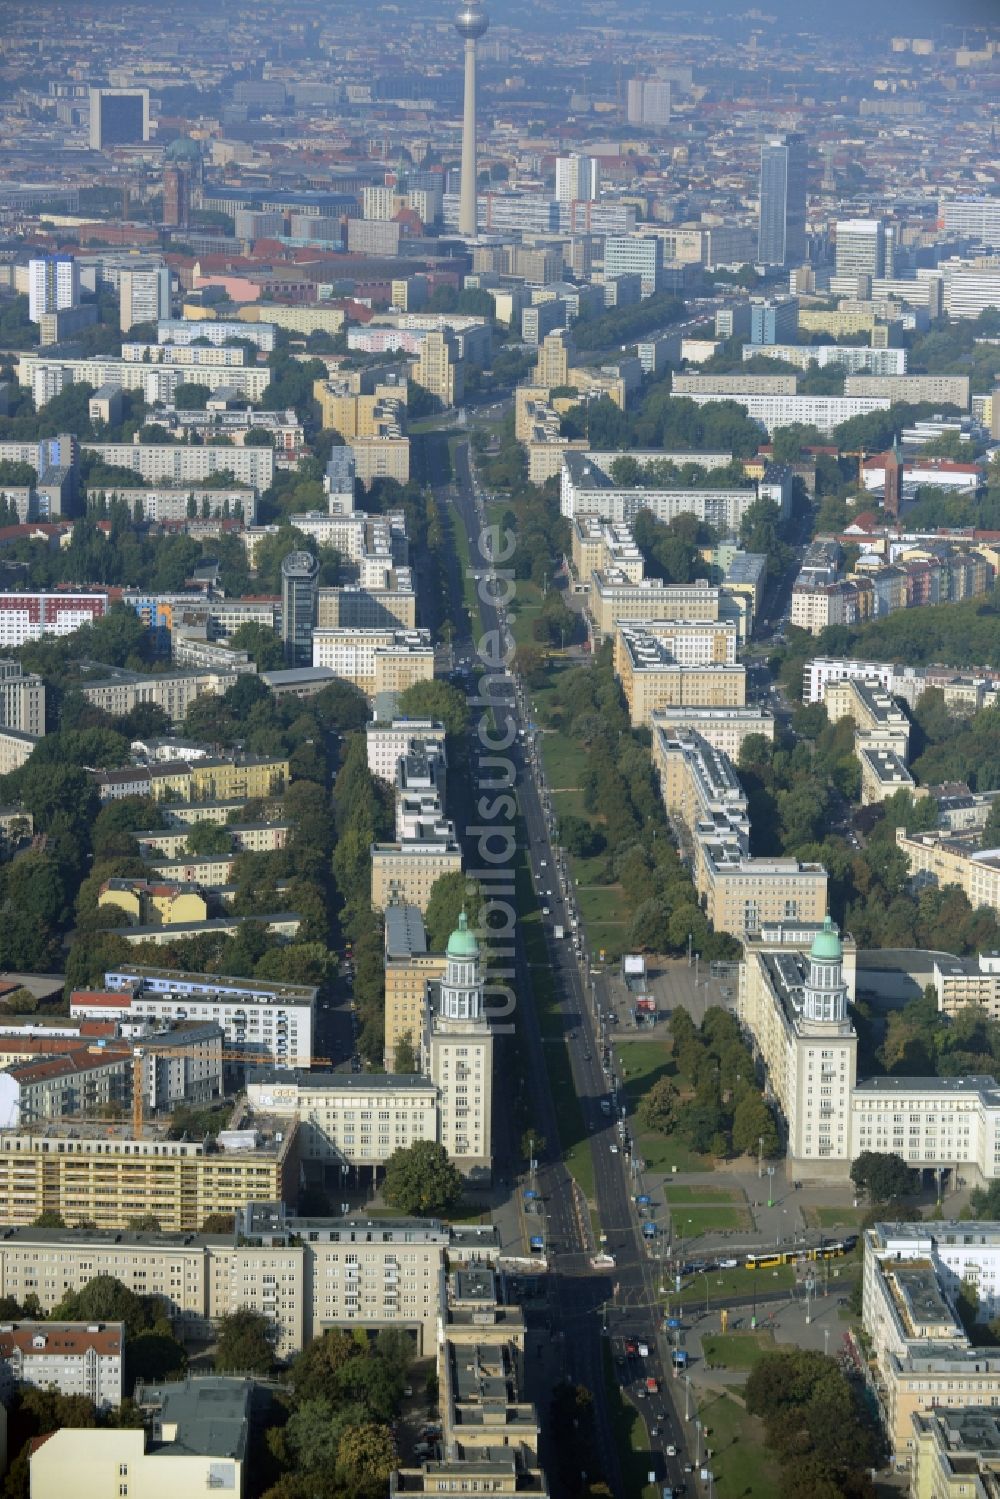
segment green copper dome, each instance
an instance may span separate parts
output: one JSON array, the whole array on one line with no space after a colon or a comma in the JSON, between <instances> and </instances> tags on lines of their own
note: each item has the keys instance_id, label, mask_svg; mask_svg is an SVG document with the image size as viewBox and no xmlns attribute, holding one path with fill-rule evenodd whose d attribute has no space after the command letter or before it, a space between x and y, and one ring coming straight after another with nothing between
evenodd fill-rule
<instances>
[{"instance_id":1,"label":"green copper dome","mask_svg":"<svg viewBox=\"0 0 1000 1499\"><path fill-rule=\"evenodd\" d=\"M837 928L829 916L826 916L822 931L817 933L810 950L810 956L815 959L827 961L840 961L843 955L841 942Z\"/></svg>"},{"instance_id":2,"label":"green copper dome","mask_svg":"<svg viewBox=\"0 0 1000 1499\"><path fill-rule=\"evenodd\" d=\"M468 929L467 917L464 909L460 914L458 926L449 939L446 951L448 957L462 959L478 958L479 950L478 943L474 933Z\"/></svg>"}]
</instances>

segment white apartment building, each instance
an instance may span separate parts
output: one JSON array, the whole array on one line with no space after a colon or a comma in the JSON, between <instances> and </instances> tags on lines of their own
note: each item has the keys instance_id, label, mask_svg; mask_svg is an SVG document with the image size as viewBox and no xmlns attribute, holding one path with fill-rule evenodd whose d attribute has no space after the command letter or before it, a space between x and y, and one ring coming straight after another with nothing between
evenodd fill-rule
<instances>
[{"instance_id":1,"label":"white apartment building","mask_svg":"<svg viewBox=\"0 0 1000 1499\"><path fill-rule=\"evenodd\" d=\"M274 452L271 448L215 446L209 444L202 446L125 443L86 443L82 445L84 451L95 455L107 465L132 469L146 480L155 483L196 484L217 473L230 471L237 483L251 486L258 491L268 488L274 480Z\"/></svg>"},{"instance_id":2,"label":"white apartment building","mask_svg":"<svg viewBox=\"0 0 1000 1499\"><path fill-rule=\"evenodd\" d=\"M576 201L595 201L599 195L599 163L595 158L578 155L556 158L555 197L561 203L570 203Z\"/></svg>"},{"instance_id":3,"label":"white apartment building","mask_svg":"<svg viewBox=\"0 0 1000 1499\"><path fill-rule=\"evenodd\" d=\"M750 418L760 423L770 434L783 427L796 424L813 425L826 434L831 434L836 426L856 416L879 410L887 410L891 404L888 397L847 397L808 395L751 395L734 397L728 394L694 393L688 397L697 404L736 399Z\"/></svg>"},{"instance_id":4,"label":"white apartment building","mask_svg":"<svg viewBox=\"0 0 1000 1499\"><path fill-rule=\"evenodd\" d=\"M28 267L29 319L38 323L43 315L76 307L80 300L80 285L79 268L74 257L53 255L29 259Z\"/></svg>"},{"instance_id":5,"label":"white apartment building","mask_svg":"<svg viewBox=\"0 0 1000 1499\"><path fill-rule=\"evenodd\" d=\"M208 319L160 318L157 327L157 337L160 344L189 345L197 340L206 339L213 345L222 345L233 338L253 342L262 353L271 353L275 347L276 327L274 323Z\"/></svg>"},{"instance_id":6,"label":"white apartment building","mask_svg":"<svg viewBox=\"0 0 1000 1499\"><path fill-rule=\"evenodd\" d=\"M174 365L187 367L240 368L247 364L246 353L244 347L226 347L216 343L208 347L184 344L136 342L125 341L122 345L121 355L122 361L151 365Z\"/></svg>"},{"instance_id":7,"label":"white apartment building","mask_svg":"<svg viewBox=\"0 0 1000 1499\"><path fill-rule=\"evenodd\" d=\"M223 1029L226 1046L271 1058L278 1066L311 1067L316 991L314 987L127 965L105 974L105 992L76 991L71 997L70 1015L80 1019L168 1021L210 1021Z\"/></svg>"},{"instance_id":8,"label":"white apartment building","mask_svg":"<svg viewBox=\"0 0 1000 1499\"><path fill-rule=\"evenodd\" d=\"M119 1407L124 1393L125 1326L121 1322L92 1324L56 1321L19 1321L0 1324L0 1392L6 1400L21 1386L58 1390L61 1395L85 1397L101 1410Z\"/></svg>"},{"instance_id":9,"label":"white apartment building","mask_svg":"<svg viewBox=\"0 0 1000 1499\"><path fill-rule=\"evenodd\" d=\"M45 734L45 685L42 678L32 673L25 674L19 661L3 660L0 664L0 726L38 737Z\"/></svg>"},{"instance_id":10,"label":"white apartment building","mask_svg":"<svg viewBox=\"0 0 1000 1499\"><path fill-rule=\"evenodd\" d=\"M648 511L667 524L682 514L692 514L727 534L738 532L743 516L759 495L756 487L717 489L643 489L616 485L607 473L619 453L598 454L570 450L563 452L560 476L560 511L570 521L578 516L595 515L609 522L631 525L640 511ZM701 462L702 454L676 456L679 462ZM672 454L660 454L661 458L670 459Z\"/></svg>"},{"instance_id":11,"label":"white apartment building","mask_svg":"<svg viewBox=\"0 0 1000 1499\"><path fill-rule=\"evenodd\" d=\"M367 755L368 769L377 778L392 786L396 785L399 764L418 743L443 762L445 753L443 724L429 719L372 720L366 727Z\"/></svg>"},{"instance_id":12,"label":"white apartment building","mask_svg":"<svg viewBox=\"0 0 1000 1499\"><path fill-rule=\"evenodd\" d=\"M46 636L69 634L103 616L107 609L107 595L103 593L4 593L0 594L0 649L16 649L29 641L38 640Z\"/></svg>"},{"instance_id":13,"label":"white apartment building","mask_svg":"<svg viewBox=\"0 0 1000 1499\"><path fill-rule=\"evenodd\" d=\"M148 405L172 404L177 385L191 380L190 368L167 362L148 363L110 357L80 359L49 357L39 354L20 355L17 367L18 382L32 392L37 406L41 406L69 384L85 382L99 389L106 387L141 391ZM198 365L197 382L214 391L222 389L233 390L245 400L259 403L270 381L272 372L266 367L233 367L226 365ZM273 456L270 449L256 449L252 451ZM197 450L170 448L171 453Z\"/></svg>"},{"instance_id":14,"label":"white apartment building","mask_svg":"<svg viewBox=\"0 0 1000 1499\"><path fill-rule=\"evenodd\" d=\"M398 692L417 681L432 680L434 673L434 651L428 630L401 630L388 628L361 630L333 628L316 628L313 633L313 665L330 669L341 679L350 682L367 696L373 697L382 692Z\"/></svg>"},{"instance_id":15,"label":"white apartment building","mask_svg":"<svg viewBox=\"0 0 1000 1499\"><path fill-rule=\"evenodd\" d=\"M904 376L907 369L908 350L900 348L873 348L868 346L840 345L833 344L809 345L770 344L760 345L746 343L743 348L742 356L745 362L759 356L782 360L805 370L812 366L823 368L832 365L842 366L847 374L862 373L883 376Z\"/></svg>"}]
</instances>

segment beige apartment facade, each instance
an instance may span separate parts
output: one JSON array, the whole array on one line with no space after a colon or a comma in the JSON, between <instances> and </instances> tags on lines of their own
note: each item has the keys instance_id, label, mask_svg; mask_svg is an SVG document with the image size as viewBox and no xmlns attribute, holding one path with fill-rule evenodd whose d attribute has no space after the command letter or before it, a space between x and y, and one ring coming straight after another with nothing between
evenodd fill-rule
<instances>
[{"instance_id":1,"label":"beige apartment facade","mask_svg":"<svg viewBox=\"0 0 1000 1499\"><path fill-rule=\"evenodd\" d=\"M446 959L444 954L422 952L399 958L387 956L385 968L385 1064L390 1073L394 1067L396 1047L407 1036L414 1050L418 1052L424 1017L427 984L442 977L445 969Z\"/></svg>"},{"instance_id":2,"label":"beige apartment facade","mask_svg":"<svg viewBox=\"0 0 1000 1499\"><path fill-rule=\"evenodd\" d=\"M697 733L713 748L723 751L733 762L737 763L744 739L753 735L759 735L772 742L775 734L775 719L768 711L756 706L736 706L714 707L702 705L683 705L669 704L651 711L649 722L655 735L659 728L669 733Z\"/></svg>"},{"instance_id":3,"label":"beige apartment facade","mask_svg":"<svg viewBox=\"0 0 1000 1499\"><path fill-rule=\"evenodd\" d=\"M328 667L340 678L351 683L367 696L372 697L384 692L401 692L415 682L432 680L434 675L434 651L427 631L405 631L389 627L365 630L328 627L315 629L313 633L313 665Z\"/></svg>"},{"instance_id":4,"label":"beige apartment facade","mask_svg":"<svg viewBox=\"0 0 1000 1499\"><path fill-rule=\"evenodd\" d=\"M372 866L371 905L380 913L393 903L417 906L425 914L434 882L443 875L462 872L463 863L461 847L450 837L419 839L373 845L371 850Z\"/></svg>"},{"instance_id":5,"label":"beige apartment facade","mask_svg":"<svg viewBox=\"0 0 1000 1499\"><path fill-rule=\"evenodd\" d=\"M905 829L896 829L896 845L907 858L911 883L915 889L928 887L943 888L948 885L956 885L964 892L973 908L984 906L1000 912L1000 855L994 850L977 851L966 844L932 833L909 835Z\"/></svg>"},{"instance_id":6,"label":"beige apartment facade","mask_svg":"<svg viewBox=\"0 0 1000 1499\"><path fill-rule=\"evenodd\" d=\"M124 1229L130 1220L152 1212L165 1230L198 1231L210 1213L234 1213L248 1201L294 1200L298 1189L298 1130L295 1124L260 1145L235 1142L232 1148L208 1147L203 1142L172 1141L162 1137L88 1136L53 1126L44 1134L0 1132L0 1218L10 1225L28 1225L44 1212L57 1212L68 1225L89 1221L102 1228Z\"/></svg>"}]
</instances>

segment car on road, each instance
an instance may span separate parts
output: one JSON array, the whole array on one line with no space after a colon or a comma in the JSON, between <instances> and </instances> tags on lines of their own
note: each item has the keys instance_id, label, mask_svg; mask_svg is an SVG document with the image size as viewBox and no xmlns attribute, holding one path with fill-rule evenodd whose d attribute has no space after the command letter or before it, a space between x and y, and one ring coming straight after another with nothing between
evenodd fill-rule
<instances>
[{"instance_id":1,"label":"car on road","mask_svg":"<svg viewBox=\"0 0 1000 1499\"><path fill-rule=\"evenodd\" d=\"M640 1341L638 1344L638 1355L643 1358L648 1358L650 1350L648 1343L644 1341Z\"/></svg>"},{"instance_id":2,"label":"car on road","mask_svg":"<svg viewBox=\"0 0 1000 1499\"><path fill-rule=\"evenodd\" d=\"M677 1454L677 1447L673 1444L668 1444L665 1450L668 1457L676 1458Z\"/></svg>"},{"instance_id":3,"label":"car on road","mask_svg":"<svg viewBox=\"0 0 1000 1499\"><path fill-rule=\"evenodd\" d=\"M728 1257L717 1261L717 1269L733 1269L738 1267L739 1261L733 1257Z\"/></svg>"},{"instance_id":4,"label":"car on road","mask_svg":"<svg viewBox=\"0 0 1000 1499\"><path fill-rule=\"evenodd\" d=\"M610 1146L610 1153L613 1155L617 1155L619 1152L619 1148L617 1144L613 1143Z\"/></svg>"}]
</instances>

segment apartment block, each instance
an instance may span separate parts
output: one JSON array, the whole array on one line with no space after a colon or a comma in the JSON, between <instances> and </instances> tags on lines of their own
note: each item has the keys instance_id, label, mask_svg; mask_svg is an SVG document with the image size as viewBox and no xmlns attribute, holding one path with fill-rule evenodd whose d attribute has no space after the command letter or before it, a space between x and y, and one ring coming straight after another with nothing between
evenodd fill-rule
<instances>
[{"instance_id":1,"label":"apartment block","mask_svg":"<svg viewBox=\"0 0 1000 1499\"><path fill-rule=\"evenodd\" d=\"M753 858L749 849L748 802L728 757L695 734L668 734L664 726L654 726L652 755L665 807L691 857L694 882L714 927L742 937L776 921L821 922L826 912L827 875L823 866L790 859Z\"/></svg>"},{"instance_id":2,"label":"apartment block","mask_svg":"<svg viewBox=\"0 0 1000 1499\"><path fill-rule=\"evenodd\" d=\"M30 1455L30 1483L33 1499L62 1499L69 1473L79 1499L101 1499L109 1490L109 1474L117 1479L119 1495L126 1491L138 1499L162 1499L166 1494L221 1489L241 1499L248 1442L252 1380L213 1378L141 1389L141 1403L150 1423L136 1428L62 1428L50 1434Z\"/></svg>"},{"instance_id":3,"label":"apartment block","mask_svg":"<svg viewBox=\"0 0 1000 1499\"><path fill-rule=\"evenodd\" d=\"M902 348L875 348L868 346L825 344L775 344L758 345L746 344L743 350L744 362L758 356L776 359L796 365L804 371L812 366L824 368L832 364L842 366L848 375L861 374L898 377L906 375L908 352ZM866 392L856 391L847 393L862 394Z\"/></svg>"},{"instance_id":4,"label":"apartment block","mask_svg":"<svg viewBox=\"0 0 1000 1499\"><path fill-rule=\"evenodd\" d=\"M614 568L592 573L589 608L594 630L600 639L612 638L620 624L648 624L653 621L718 621L721 612L720 590L703 579L689 584L668 585L658 578L643 578L634 583L623 571Z\"/></svg>"},{"instance_id":5,"label":"apartment block","mask_svg":"<svg viewBox=\"0 0 1000 1499\"><path fill-rule=\"evenodd\" d=\"M45 732L45 684L41 677L32 673L25 674L19 661L3 660L0 664L0 726L40 738Z\"/></svg>"},{"instance_id":6,"label":"apartment block","mask_svg":"<svg viewBox=\"0 0 1000 1499\"><path fill-rule=\"evenodd\" d=\"M746 410L749 417L758 422L771 434L782 427L799 424L812 425L830 435L835 427L851 418L878 410L887 410L891 403L888 396L847 396L747 394L735 398ZM687 396L698 405L725 400L733 400L734 396L701 391Z\"/></svg>"},{"instance_id":7,"label":"apartment block","mask_svg":"<svg viewBox=\"0 0 1000 1499\"><path fill-rule=\"evenodd\" d=\"M0 593L0 649L13 650L30 641L40 640L46 636L69 634L106 614L108 602L106 593L90 592L61 592L33 593L22 592ZM12 700L16 700L18 690L11 687ZM15 679L13 675L5 679L13 683Z\"/></svg>"},{"instance_id":8,"label":"apartment block","mask_svg":"<svg viewBox=\"0 0 1000 1499\"><path fill-rule=\"evenodd\" d=\"M422 826L415 836L394 842L372 845L372 879L371 902L373 909L382 913L392 904L413 905L425 914L434 883L441 875L461 872L463 865L462 850L455 838L453 824L440 820L432 826Z\"/></svg>"},{"instance_id":9,"label":"apartment block","mask_svg":"<svg viewBox=\"0 0 1000 1499\"><path fill-rule=\"evenodd\" d=\"M155 676L123 669L114 669L110 677L83 682L79 690L89 703L114 716L126 715L141 704L153 704L161 708L174 723L183 719L190 704L203 694L221 695L238 680L237 670L179 670ZM2 595L0 595L0 633L3 627L2 612Z\"/></svg>"},{"instance_id":10,"label":"apartment block","mask_svg":"<svg viewBox=\"0 0 1000 1499\"><path fill-rule=\"evenodd\" d=\"M69 1011L74 1018L155 1023L182 1021L210 1022L222 1028L227 1046L246 1050L250 1058L268 1056L279 1065L309 1067L312 1063L312 1044L316 991L315 987L129 965L105 973L105 991L73 991Z\"/></svg>"},{"instance_id":11,"label":"apartment block","mask_svg":"<svg viewBox=\"0 0 1000 1499\"><path fill-rule=\"evenodd\" d=\"M281 795L290 781L290 767L287 757L259 756L245 754L228 757L206 757L194 761L172 760L149 768L150 794L154 800L170 803L232 802L244 803L252 799L266 799Z\"/></svg>"},{"instance_id":12,"label":"apartment block","mask_svg":"<svg viewBox=\"0 0 1000 1499\"><path fill-rule=\"evenodd\" d=\"M700 705L666 705L652 710L649 719L652 730L662 729L668 733L697 733L713 748L722 751L736 764L744 740L751 735L759 735L770 741L774 740L775 722L773 715L763 708L743 705L720 707Z\"/></svg>"},{"instance_id":13,"label":"apartment block","mask_svg":"<svg viewBox=\"0 0 1000 1499\"><path fill-rule=\"evenodd\" d=\"M427 630L405 631L393 628L365 630L318 628L313 633L313 665L331 669L339 679L350 682L367 696L375 697L383 693L399 694L415 682L432 680L434 675L434 651Z\"/></svg>"},{"instance_id":14,"label":"apartment block","mask_svg":"<svg viewBox=\"0 0 1000 1499\"><path fill-rule=\"evenodd\" d=\"M125 1326L122 1322L92 1324L47 1320L43 1321L19 1321L0 1325L0 1389L6 1401L21 1386L56 1390L63 1395L84 1397L101 1410L119 1407L124 1393Z\"/></svg>"},{"instance_id":15,"label":"apartment block","mask_svg":"<svg viewBox=\"0 0 1000 1499\"><path fill-rule=\"evenodd\" d=\"M405 1038L416 1053L423 1032L428 983L440 980L445 973L446 954L429 952L421 912L416 906L391 905L385 911L385 1067L391 1073L396 1067L396 1048Z\"/></svg>"},{"instance_id":16,"label":"apartment block","mask_svg":"<svg viewBox=\"0 0 1000 1499\"><path fill-rule=\"evenodd\" d=\"M958 375L909 374L897 375L848 374L845 381L845 396L850 397L887 397L892 403L903 402L917 404L923 402L938 402L959 407L963 412L970 409L970 377Z\"/></svg>"},{"instance_id":17,"label":"apartment block","mask_svg":"<svg viewBox=\"0 0 1000 1499\"><path fill-rule=\"evenodd\" d=\"M796 395L798 387L798 377L793 374L766 375L749 373L744 375L736 374L675 374L672 379L671 388L673 394L692 396L703 394L713 394L720 397L739 397L745 395Z\"/></svg>"},{"instance_id":18,"label":"apartment block","mask_svg":"<svg viewBox=\"0 0 1000 1499\"><path fill-rule=\"evenodd\" d=\"M997 1273L1000 1268L1000 1225L994 1222L942 1222L931 1225L880 1223L865 1232L862 1313L864 1330L871 1342L871 1367L886 1435L899 1460L912 1457L921 1421L972 1406L993 1406L1000 1366L994 1351L972 1345L956 1313L954 1304L963 1285L972 1287L978 1295L980 1319L986 1321L997 1314Z\"/></svg>"},{"instance_id":19,"label":"apartment block","mask_svg":"<svg viewBox=\"0 0 1000 1499\"><path fill-rule=\"evenodd\" d=\"M844 718L850 719L856 730L856 749L863 747L893 752L905 764L908 758L910 726L910 719L897 705L890 694L877 681L866 681L855 677L838 682L831 682L827 687L824 700L830 722L835 723Z\"/></svg>"},{"instance_id":20,"label":"apartment block","mask_svg":"<svg viewBox=\"0 0 1000 1499\"><path fill-rule=\"evenodd\" d=\"M898 791L905 790L914 795L917 791L916 784L903 758L893 751L864 744L856 739L856 751L861 767L861 805L866 806L883 802Z\"/></svg>"},{"instance_id":21,"label":"apartment block","mask_svg":"<svg viewBox=\"0 0 1000 1499\"><path fill-rule=\"evenodd\" d=\"M269 447L235 447L207 444L203 446L85 442L81 446L107 466L130 468L151 483L196 484L220 472L229 471L237 483L251 486L259 492L269 487L273 481L275 458L274 450ZM95 378L93 384L107 383ZM230 378L232 372L225 372L225 378Z\"/></svg>"},{"instance_id":22,"label":"apartment block","mask_svg":"<svg viewBox=\"0 0 1000 1499\"><path fill-rule=\"evenodd\" d=\"M933 979L939 1011L953 1019L966 1006L979 1006L986 1011L992 1021L1000 1018L1000 961L994 953L981 953L972 958L960 958L941 955L934 960Z\"/></svg>"},{"instance_id":23,"label":"apartment block","mask_svg":"<svg viewBox=\"0 0 1000 1499\"><path fill-rule=\"evenodd\" d=\"M746 667L735 663L736 627L724 621L680 621L658 620L648 625L619 624L615 637L614 667L629 706L631 723L636 727L649 725L656 710L674 707L744 707L746 700Z\"/></svg>"},{"instance_id":24,"label":"apartment block","mask_svg":"<svg viewBox=\"0 0 1000 1499\"><path fill-rule=\"evenodd\" d=\"M440 760L445 754L443 725L431 719L394 719L390 720L373 720L366 727L367 753L368 768L373 775L389 785L396 785L398 764L416 744L426 745Z\"/></svg>"},{"instance_id":25,"label":"apartment block","mask_svg":"<svg viewBox=\"0 0 1000 1499\"><path fill-rule=\"evenodd\" d=\"M560 476L560 509L566 519L592 514L612 523L631 525L640 511L648 511L666 524L684 514L693 515L727 535L738 533L743 516L758 497L757 487L714 489L677 489L640 488L615 484L609 472L619 454L567 450L563 455ZM706 468L723 466L718 460L720 455L651 453L638 453L628 455L647 462L658 458L678 463L695 462ZM721 461L729 463L729 455ZM768 399L799 399L790 397Z\"/></svg>"},{"instance_id":26,"label":"apartment block","mask_svg":"<svg viewBox=\"0 0 1000 1499\"><path fill-rule=\"evenodd\" d=\"M57 1211L66 1223L92 1222L99 1227L123 1229L131 1219L152 1213L165 1230L198 1230L211 1213L234 1213L248 1201L295 1199L298 1189L298 1128L294 1120L275 1134L263 1135L261 1124L248 1132L222 1133L216 1142L175 1141L150 1132L138 1140L89 1125L50 1126L44 1135L0 1132L0 1214L9 1225L30 1225L42 1212Z\"/></svg>"},{"instance_id":27,"label":"apartment block","mask_svg":"<svg viewBox=\"0 0 1000 1499\"><path fill-rule=\"evenodd\" d=\"M896 843L907 859L912 889L941 888L956 884L966 895L974 909L985 905L1000 913L1000 853L994 849L982 849L956 838L934 833L908 834L904 828L897 828Z\"/></svg>"},{"instance_id":28,"label":"apartment block","mask_svg":"<svg viewBox=\"0 0 1000 1499\"><path fill-rule=\"evenodd\" d=\"M433 1081L419 1073L379 1076L258 1069L248 1077L247 1100L250 1109L279 1118L297 1119L300 1133L299 1148L303 1162L338 1167L343 1163L353 1167L382 1166L395 1149L408 1147L417 1141L438 1139L438 1093Z\"/></svg>"}]
</instances>

